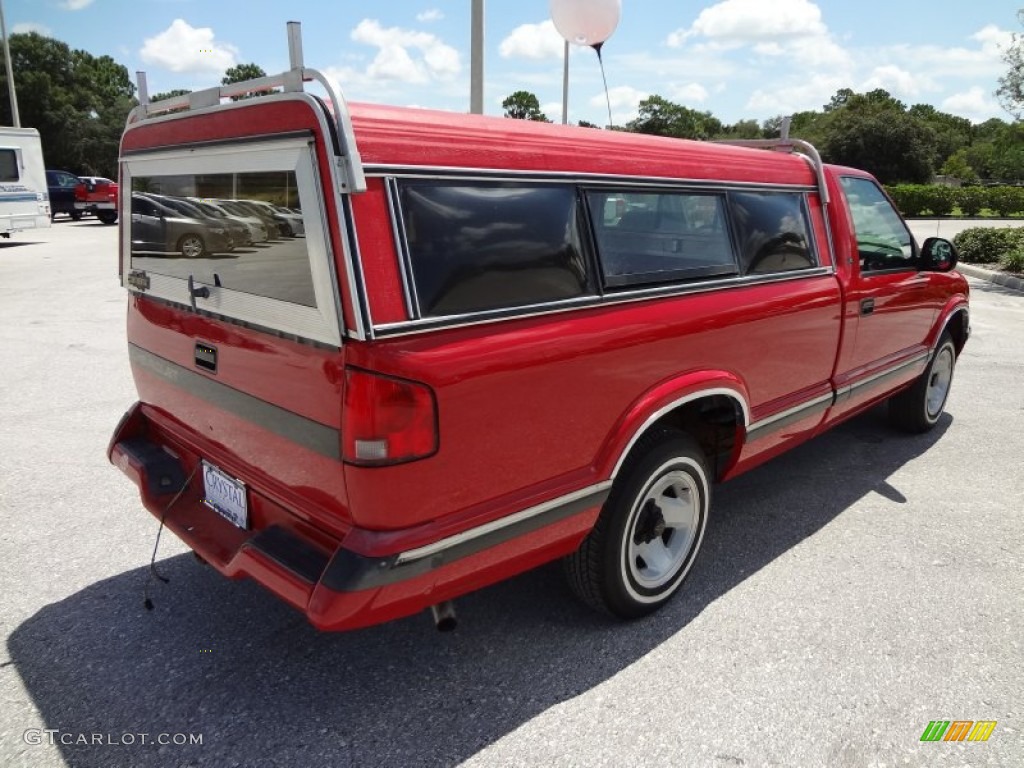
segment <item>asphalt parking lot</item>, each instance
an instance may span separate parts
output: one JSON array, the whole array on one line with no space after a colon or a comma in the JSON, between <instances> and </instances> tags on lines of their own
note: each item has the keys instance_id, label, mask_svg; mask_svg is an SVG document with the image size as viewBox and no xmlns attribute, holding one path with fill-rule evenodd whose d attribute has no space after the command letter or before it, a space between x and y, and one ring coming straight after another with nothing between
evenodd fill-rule
<instances>
[{"instance_id":1,"label":"asphalt parking lot","mask_svg":"<svg viewBox=\"0 0 1024 768\"><path fill-rule=\"evenodd\" d=\"M535 766L1021 766L1024 758L1024 295L973 280L972 338L960 360L946 414L932 433L911 438L891 431L878 409L718 489L703 549L682 597L648 619L620 625L593 614L573 600L554 565L459 600L459 630L439 635L425 615L349 634L317 634L300 616L250 583L229 583L196 562L172 536L164 537L157 566L170 582L153 584L154 611L143 608L143 586L158 524L139 505L134 486L105 462L105 445L119 417L134 399L124 337L124 294L116 279L115 228L84 220L0 242L0 585L4 645L0 652L0 764L7 766ZM988 742L920 742L931 720L997 721Z\"/></svg>"}]
</instances>

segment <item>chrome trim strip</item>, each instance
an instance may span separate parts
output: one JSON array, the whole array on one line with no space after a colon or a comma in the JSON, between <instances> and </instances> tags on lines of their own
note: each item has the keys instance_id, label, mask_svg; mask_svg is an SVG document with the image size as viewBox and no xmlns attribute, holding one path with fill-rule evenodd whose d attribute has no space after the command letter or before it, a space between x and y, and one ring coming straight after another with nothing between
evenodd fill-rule
<instances>
[{"instance_id":1,"label":"chrome trim strip","mask_svg":"<svg viewBox=\"0 0 1024 768\"><path fill-rule=\"evenodd\" d=\"M813 184L776 184L761 182L725 181L718 179L705 179L607 174L572 171L551 171L519 170L504 168L480 168L441 166L417 166L381 163L364 165L366 176L398 176L406 178L451 178L463 180L492 180L507 178L517 181L558 182L577 180L590 184L674 188L682 186L727 190L741 188L745 191L759 190L816 192L818 188Z\"/></svg>"},{"instance_id":2,"label":"chrome trim strip","mask_svg":"<svg viewBox=\"0 0 1024 768\"><path fill-rule=\"evenodd\" d=\"M928 360L932 356L932 351L924 351L907 360L896 364L865 378L846 385L836 391L836 399L846 398L852 395L856 390L876 384L879 380L900 374L905 369L917 365Z\"/></svg>"},{"instance_id":3,"label":"chrome trim strip","mask_svg":"<svg viewBox=\"0 0 1024 768\"><path fill-rule=\"evenodd\" d=\"M616 477L631 449L653 424L668 412L684 404L706 397L721 395L731 398L739 402L743 415L743 423L745 427L749 423L750 413L749 406L741 393L737 390L724 387L715 387L697 391L677 399L650 415L635 432L621 453L611 473L612 480Z\"/></svg>"},{"instance_id":4,"label":"chrome trim strip","mask_svg":"<svg viewBox=\"0 0 1024 768\"><path fill-rule=\"evenodd\" d=\"M601 495L610 489L612 482L607 480L499 519L440 540L434 543L400 553L395 560L395 565L398 566L424 559L504 529L527 521L562 508L574 508L577 502Z\"/></svg>"},{"instance_id":5,"label":"chrome trim strip","mask_svg":"<svg viewBox=\"0 0 1024 768\"><path fill-rule=\"evenodd\" d=\"M830 407L835 399L835 393L831 392L828 394L816 397L772 415L750 425L747 429L748 439L754 433L770 427L781 421L798 415L805 411L813 410L827 403Z\"/></svg>"},{"instance_id":6,"label":"chrome trim strip","mask_svg":"<svg viewBox=\"0 0 1024 768\"><path fill-rule=\"evenodd\" d=\"M673 297L804 279L831 276L835 274L834 267L828 266L761 276L744 276L726 279L621 291L553 302L469 314L453 315L377 325L375 331L379 337L406 335L444 328L452 328L491 323L513 319L526 319L556 312L617 305L653 299Z\"/></svg>"},{"instance_id":7,"label":"chrome trim strip","mask_svg":"<svg viewBox=\"0 0 1024 768\"><path fill-rule=\"evenodd\" d=\"M341 461L340 431L231 387L130 343L129 356L131 363L205 401L312 451L337 461Z\"/></svg>"}]
</instances>

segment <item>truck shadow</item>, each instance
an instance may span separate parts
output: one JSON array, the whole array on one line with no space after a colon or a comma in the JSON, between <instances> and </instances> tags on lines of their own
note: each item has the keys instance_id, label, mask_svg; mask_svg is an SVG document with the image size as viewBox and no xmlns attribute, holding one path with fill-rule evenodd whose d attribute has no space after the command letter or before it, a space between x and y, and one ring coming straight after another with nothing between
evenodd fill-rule
<instances>
[{"instance_id":1,"label":"truck shadow","mask_svg":"<svg viewBox=\"0 0 1024 768\"><path fill-rule=\"evenodd\" d=\"M584 608L572 598L553 564L459 600L460 629L451 634L438 634L424 615L353 633L323 635L252 583L230 583L184 554L158 563L169 584L153 583L154 610L148 614L141 604L145 567L110 578L39 611L15 630L9 640L10 657L48 728L62 730L55 738L67 763L76 766L161 766L169 764L318 765L455 765L554 706L606 681L679 632L715 600L819 530L867 494L878 492L896 504L908 501L887 481L901 466L926 452L953 422L948 413L932 433L908 438L891 432L878 408L718 489L703 550L682 594L656 615L631 623L615 623ZM138 734L201 734L202 745L160 747L142 744ZM75 743L81 735L103 734L103 744Z\"/></svg>"}]
</instances>

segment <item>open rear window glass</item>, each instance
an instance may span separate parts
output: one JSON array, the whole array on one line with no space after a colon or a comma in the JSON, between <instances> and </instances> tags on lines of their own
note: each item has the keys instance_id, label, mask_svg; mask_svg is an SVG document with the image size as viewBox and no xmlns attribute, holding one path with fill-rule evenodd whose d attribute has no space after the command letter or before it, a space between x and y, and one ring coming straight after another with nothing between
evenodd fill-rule
<instances>
[{"instance_id":1,"label":"open rear window glass","mask_svg":"<svg viewBox=\"0 0 1024 768\"><path fill-rule=\"evenodd\" d=\"M399 182L399 199L414 288L421 316L444 316L522 306L575 298L589 293L586 263L578 236L576 192L569 186L506 182L475 182L456 180L404 180Z\"/></svg>"},{"instance_id":2,"label":"open rear window glass","mask_svg":"<svg viewBox=\"0 0 1024 768\"><path fill-rule=\"evenodd\" d=\"M612 190L593 190L586 193L606 286L612 288L734 275L738 272L724 212L725 196L720 194L663 192L620 192Z\"/></svg>"},{"instance_id":3,"label":"open rear window glass","mask_svg":"<svg viewBox=\"0 0 1024 768\"><path fill-rule=\"evenodd\" d=\"M187 280L191 276L200 283L227 287L236 291L312 307L316 305L311 266L305 238L295 234L293 226L284 232L279 224L287 219L251 209L221 214L226 202L251 199L272 202L288 207L299 205L295 173L291 171L269 172L154 175L133 177L131 207L132 268ZM198 208L197 203L209 202L211 207Z\"/></svg>"},{"instance_id":4,"label":"open rear window glass","mask_svg":"<svg viewBox=\"0 0 1024 768\"><path fill-rule=\"evenodd\" d=\"M121 235L125 284L131 289L271 330L336 345L340 343L337 294L313 147L307 136L298 136L234 145L176 148L135 153L125 159L121 201L124 219Z\"/></svg>"},{"instance_id":5,"label":"open rear window glass","mask_svg":"<svg viewBox=\"0 0 1024 768\"><path fill-rule=\"evenodd\" d=\"M807 218L802 194L785 192L737 193L729 196L738 235L744 274L763 274L805 269L817 266L808 232Z\"/></svg>"}]
</instances>

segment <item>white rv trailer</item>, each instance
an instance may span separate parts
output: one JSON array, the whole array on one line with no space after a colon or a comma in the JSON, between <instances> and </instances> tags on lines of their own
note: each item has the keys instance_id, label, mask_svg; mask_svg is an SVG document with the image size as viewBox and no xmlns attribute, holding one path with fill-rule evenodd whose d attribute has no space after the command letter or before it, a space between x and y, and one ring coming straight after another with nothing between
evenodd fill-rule
<instances>
[{"instance_id":1,"label":"white rv trailer","mask_svg":"<svg viewBox=\"0 0 1024 768\"><path fill-rule=\"evenodd\" d=\"M33 128L0 127L0 236L9 238L12 231L45 227L49 227L51 222L50 207L41 142L38 131Z\"/></svg>"}]
</instances>

